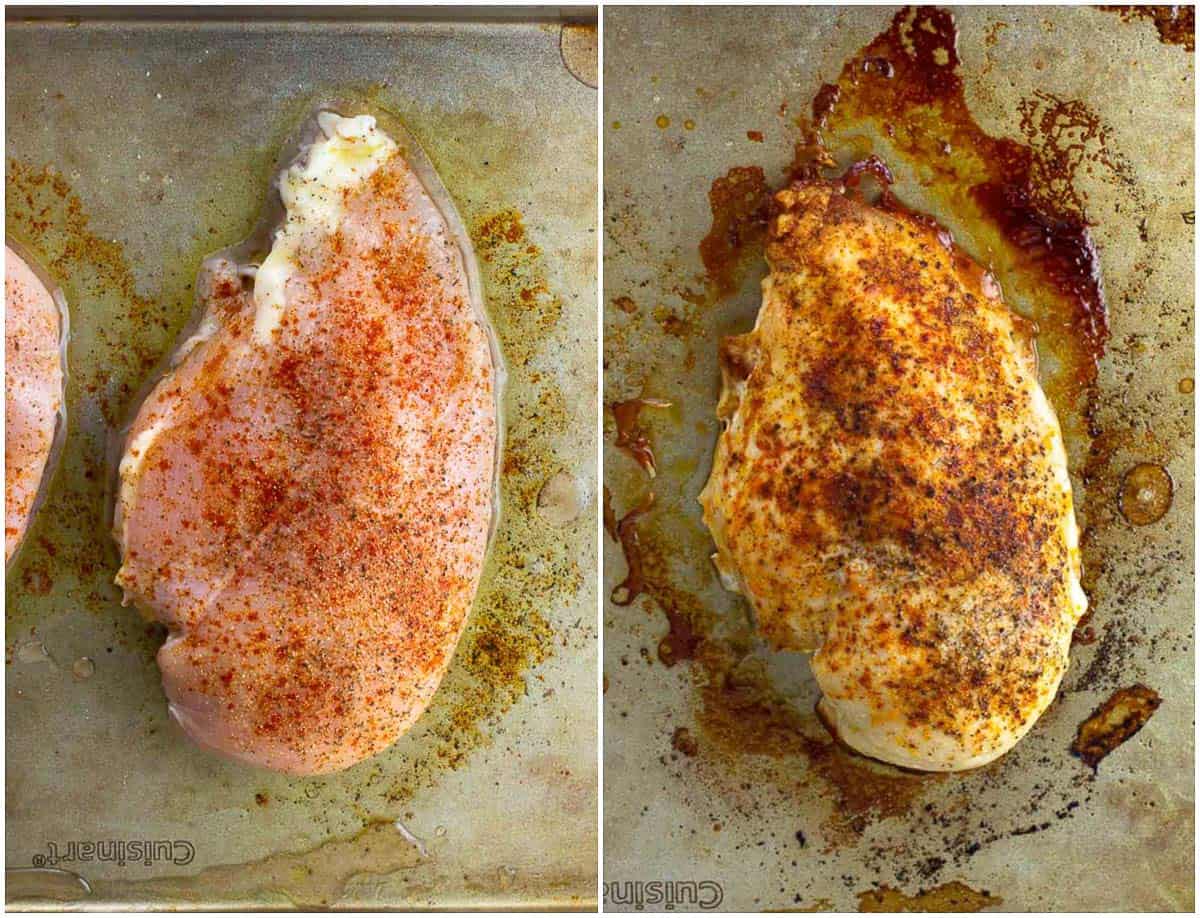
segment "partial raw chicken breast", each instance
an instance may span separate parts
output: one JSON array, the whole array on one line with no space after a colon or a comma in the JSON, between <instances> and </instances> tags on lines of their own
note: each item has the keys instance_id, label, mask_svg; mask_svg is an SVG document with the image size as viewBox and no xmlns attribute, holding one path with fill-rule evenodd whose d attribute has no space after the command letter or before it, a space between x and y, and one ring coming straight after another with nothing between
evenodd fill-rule
<instances>
[{"instance_id":1,"label":"partial raw chicken breast","mask_svg":"<svg viewBox=\"0 0 1200 918\"><path fill-rule=\"evenodd\" d=\"M1050 704L1066 668L1073 629L1086 608L1066 455L1057 419L1038 383L1031 328L1006 308L994 281L929 220L848 197L841 183L801 180L777 195L767 251L770 269L755 330L722 343L724 388L718 411L725 424L701 502L717 546L716 563L726 585L748 597L762 634L778 650L812 651L822 718L842 741L867 756L914 769L949 772L983 765L1012 748Z\"/></svg>"},{"instance_id":2,"label":"partial raw chicken breast","mask_svg":"<svg viewBox=\"0 0 1200 918\"><path fill-rule=\"evenodd\" d=\"M47 477L56 440L63 427L64 385L63 346L66 314L47 285L18 253L6 244L5 263L5 320L6 354L5 377L6 563L12 558L25 533L34 510L43 480Z\"/></svg>"},{"instance_id":3,"label":"partial raw chicken breast","mask_svg":"<svg viewBox=\"0 0 1200 918\"><path fill-rule=\"evenodd\" d=\"M367 116L345 117L326 111L318 116L319 131L277 183L287 216L270 237L270 251L257 267L228 252L208 259L197 282L201 319L174 356L174 366L143 402L125 440L113 528L123 559L117 579L128 600L171 630L157 657L172 715L197 743L244 762L299 775L341 770L392 745L423 713L450 662L479 583L492 519L498 432L497 372L471 251L451 204L431 171L413 171L418 149L403 150Z\"/></svg>"}]
</instances>

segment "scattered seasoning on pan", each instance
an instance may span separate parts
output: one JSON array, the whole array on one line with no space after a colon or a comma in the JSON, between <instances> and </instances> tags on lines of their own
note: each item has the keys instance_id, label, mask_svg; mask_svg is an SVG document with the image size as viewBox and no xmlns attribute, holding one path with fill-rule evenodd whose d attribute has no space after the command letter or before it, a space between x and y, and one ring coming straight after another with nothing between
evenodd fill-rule
<instances>
[{"instance_id":1,"label":"scattered seasoning on pan","mask_svg":"<svg viewBox=\"0 0 1200 918\"><path fill-rule=\"evenodd\" d=\"M656 476L656 464L654 455L647 436L637 423L642 407L665 409L671 407L671 402L654 398L637 398L615 403L610 407L616 423L617 433L616 446L624 450L645 470L651 479Z\"/></svg>"},{"instance_id":2,"label":"scattered seasoning on pan","mask_svg":"<svg viewBox=\"0 0 1200 918\"><path fill-rule=\"evenodd\" d=\"M1140 519L1136 488L1128 498L1122 495L1127 486L1126 475L1134 464L1151 464L1164 467L1173 460L1173 450L1154 431L1139 427L1111 425L1094 431L1083 462L1082 477L1087 494L1085 524L1080 535L1080 546L1083 553L1083 589L1092 600L1088 613L1077 627L1077 637L1082 633L1086 635L1098 606L1097 589L1111 565L1109 554L1103 547L1106 533L1115 527L1122 529ZM1106 624L1100 647L1074 688L1111 689L1118 686L1109 680L1120 671L1131 641L1136 639L1122 616L1101 615L1099 620ZM1132 512L1132 520L1124 516L1126 503ZM1153 488L1145 497L1152 497L1158 490Z\"/></svg>"},{"instance_id":3,"label":"scattered seasoning on pan","mask_svg":"<svg viewBox=\"0 0 1200 918\"><path fill-rule=\"evenodd\" d=\"M671 742L674 749L684 755L690 757L696 756L699 750L698 743L696 739L686 727L678 727L673 731Z\"/></svg>"},{"instance_id":4,"label":"scattered seasoning on pan","mask_svg":"<svg viewBox=\"0 0 1200 918\"><path fill-rule=\"evenodd\" d=\"M1162 700L1157 692L1141 683L1117 691L1080 724L1071 752L1094 770L1105 757L1140 731L1161 704Z\"/></svg>"},{"instance_id":5,"label":"scattered seasoning on pan","mask_svg":"<svg viewBox=\"0 0 1200 918\"><path fill-rule=\"evenodd\" d=\"M48 592L62 570L70 570L84 582L75 594L84 598L86 608L108 615L116 592L111 583L108 541L94 536L107 529L105 492L107 456L102 438L80 437L79 432L89 425L118 426L129 400L168 346L177 316L192 307L191 271L162 271L157 297L140 295L139 282L119 240L98 235L83 202L66 177L52 165L39 166L10 158L6 165L6 229L10 236L28 247L53 278L70 304L86 303L89 314L104 317L87 349L72 348L67 379L67 403L73 415L63 446L63 463L76 463L80 473L58 476L38 512L37 536L23 547L21 579L36 593Z\"/></svg>"}]
</instances>

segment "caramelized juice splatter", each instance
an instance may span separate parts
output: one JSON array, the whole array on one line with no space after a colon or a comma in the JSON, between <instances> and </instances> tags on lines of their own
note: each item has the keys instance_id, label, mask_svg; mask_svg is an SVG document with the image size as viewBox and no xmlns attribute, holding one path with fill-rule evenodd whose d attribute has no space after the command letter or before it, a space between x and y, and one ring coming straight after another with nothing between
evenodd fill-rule
<instances>
[{"instance_id":1,"label":"caramelized juice splatter","mask_svg":"<svg viewBox=\"0 0 1200 918\"><path fill-rule=\"evenodd\" d=\"M637 423L642 407L665 408L671 407L671 403L665 400L650 398L637 398L615 403L610 408L614 416L617 431L616 446L626 451L652 479L656 474L656 462L648 437Z\"/></svg>"},{"instance_id":2,"label":"caramelized juice splatter","mask_svg":"<svg viewBox=\"0 0 1200 918\"><path fill-rule=\"evenodd\" d=\"M709 285L716 293L728 293L736 288L740 279L740 268L749 247L760 244L765 236L771 192L761 166L735 167L712 183L709 194L709 202L712 218L711 230L700 243L700 255L706 270Z\"/></svg>"},{"instance_id":3,"label":"caramelized juice splatter","mask_svg":"<svg viewBox=\"0 0 1200 918\"><path fill-rule=\"evenodd\" d=\"M603 499L602 516L604 529L611 539L618 542L618 524L612 504L612 496L610 490L606 484L603 488Z\"/></svg>"},{"instance_id":4,"label":"caramelized juice splatter","mask_svg":"<svg viewBox=\"0 0 1200 918\"><path fill-rule=\"evenodd\" d=\"M652 574L649 583L648 590L667 619L668 629L656 648L659 661L668 667L693 658L704 640L702 632L697 624L697 616L693 614L696 599L685 592L672 588L666 579Z\"/></svg>"},{"instance_id":5,"label":"caramelized juice splatter","mask_svg":"<svg viewBox=\"0 0 1200 918\"><path fill-rule=\"evenodd\" d=\"M637 526L637 519L650 510L654 503L655 498L653 492L648 492L643 499L616 523L616 537L622 548L627 566L627 577L611 592L611 600L614 605L623 606L630 605L643 591L645 587L640 539Z\"/></svg>"},{"instance_id":6,"label":"caramelized juice splatter","mask_svg":"<svg viewBox=\"0 0 1200 918\"><path fill-rule=\"evenodd\" d=\"M1162 699L1156 691L1140 683L1115 692L1080 725L1071 751L1094 770L1105 757L1141 730L1162 703Z\"/></svg>"},{"instance_id":7,"label":"caramelized juice splatter","mask_svg":"<svg viewBox=\"0 0 1200 918\"><path fill-rule=\"evenodd\" d=\"M658 642L657 655L660 662L669 667L694 658L706 639L709 621L702 604L689 592L676 586L669 570L669 552L664 552L660 538L652 532L647 540L638 528L636 521L654 505L654 494L649 492L642 501L617 522L608 502L605 519L614 520L615 538L621 545L626 561L628 573L624 581L612 591L611 600L614 605L626 606L644 592L654 600L653 604L666 618L668 627L666 635Z\"/></svg>"}]
</instances>

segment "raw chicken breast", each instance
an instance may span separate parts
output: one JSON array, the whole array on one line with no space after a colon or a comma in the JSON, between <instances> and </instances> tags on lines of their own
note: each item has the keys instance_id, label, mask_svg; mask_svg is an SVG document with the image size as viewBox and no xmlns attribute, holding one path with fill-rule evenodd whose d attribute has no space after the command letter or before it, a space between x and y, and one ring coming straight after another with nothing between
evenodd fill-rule
<instances>
[{"instance_id":1,"label":"raw chicken breast","mask_svg":"<svg viewBox=\"0 0 1200 918\"><path fill-rule=\"evenodd\" d=\"M1080 584L1080 555L1064 446L1056 418L1039 385L1030 327L1004 307L997 284L930 222L897 209L880 209L849 197L839 183L801 181L777 195L767 252L770 269L755 330L723 342L722 432L701 501L718 549L715 560L726 584L748 597L763 635L777 649L813 651L812 668L823 695L818 709L835 735L865 755L917 770L948 771L982 766L1012 748L1051 703L1067 665L1072 631L1087 606Z\"/></svg>"},{"instance_id":2,"label":"raw chicken breast","mask_svg":"<svg viewBox=\"0 0 1200 918\"><path fill-rule=\"evenodd\" d=\"M6 563L12 558L25 533L34 510L42 483L48 476L55 445L65 425L63 347L65 336L65 310L46 284L19 254L6 244L5 269L6 403L5 407L6 531Z\"/></svg>"},{"instance_id":3,"label":"raw chicken breast","mask_svg":"<svg viewBox=\"0 0 1200 918\"><path fill-rule=\"evenodd\" d=\"M198 277L199 321L173 358L174 366L146 398L126 436L113 529L123 557L117 580L128 600L171 630L157 657L172 715L197 743L247 763L298 775L336 772L384 749L411 727L428 705L451 659L479 582L492 519L498 435L497 372L469 243L432 169L413 170L421 151L403 150L367 116L346 117L321 112L316 135L278 181L286 217L270 237L270 252L256 269L235 252L211 257Z\"/></svg>"}]
</instances>

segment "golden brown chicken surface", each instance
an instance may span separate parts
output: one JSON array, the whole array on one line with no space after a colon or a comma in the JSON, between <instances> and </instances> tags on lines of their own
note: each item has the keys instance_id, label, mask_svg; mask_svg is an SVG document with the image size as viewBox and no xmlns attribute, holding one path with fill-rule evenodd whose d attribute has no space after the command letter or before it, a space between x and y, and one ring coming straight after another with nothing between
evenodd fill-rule
<instances>
[{"instance_id":1,"label":"golden brown chicken surface","mask_svg":"<svg viewBox=\"0 0 1200 918\"><path fill-rule=\"evenodd\" d=\"M931 222L898 209L875 207L848 196L839 182L801 181L777 194L766 253L770 268L755 329L721 344L724 391L717 411L725 424L701 500L724 583L748 597L763 636L777 649L815 651L811 665L823 695L818 709L841 740L868 756L923 771L961 770L985 764L1012 748L1050 704L1065 670L1073 628L1086 608L1066 455L1057 419L1039 385L1030 327L1006 308L996 283Z\"/></svg>"}]
</instances>

